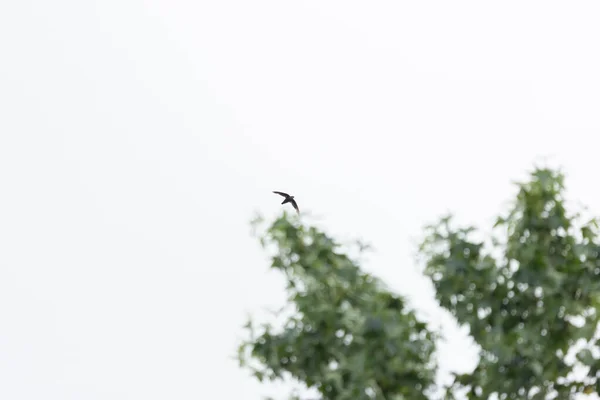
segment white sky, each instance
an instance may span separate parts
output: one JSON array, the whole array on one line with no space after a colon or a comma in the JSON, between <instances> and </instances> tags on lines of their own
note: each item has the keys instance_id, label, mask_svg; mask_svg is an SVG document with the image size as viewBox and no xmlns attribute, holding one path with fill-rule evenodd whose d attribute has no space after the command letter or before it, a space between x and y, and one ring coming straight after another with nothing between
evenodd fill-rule
<instances>
[{"instance_id":1,"label":"white sky","mask_svg":"<svg viewBox=\"0 0 600 400\"><path fill-rule=\"evenodd\" d=\"M295 193L301 209L319 216L319 223L340 239L362 238L376 246L367 267L437 320L430 293L413 260L414 242L424 225L451 209L466 223L487 224L514 192L511 183L545 157L566 170L569 195L600 214L598 142L600 131L600 4L596 2L471 2L244 1L4 1L0 6L0 383L0 399L257 399L274 391L255 382L231 360L247 311L258 314L262 307L282 305L282 280L268 271L265 255L250 234L249 221L256 209L271 219L281 211L280 200L271 190ZM439 350L443 368L470 368L474 352L452 324L444 324L450 342Z\"/></svg>"}]
</instances>

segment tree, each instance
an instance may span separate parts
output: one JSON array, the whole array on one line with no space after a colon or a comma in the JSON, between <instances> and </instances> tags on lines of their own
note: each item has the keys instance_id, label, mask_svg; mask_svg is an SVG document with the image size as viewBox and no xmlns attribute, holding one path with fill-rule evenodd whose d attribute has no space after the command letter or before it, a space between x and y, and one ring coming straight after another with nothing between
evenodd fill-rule
<instances>
[{"instance_id":1,"label":"tree","mask_svg":"<svg viewBox=\"0 0 600 400\"><path fill-rule=\"evenodd\" d=\"M518 184L519 192L508 213L497 220L495 234L486 241L473 240L474 227L455 228L451 215L428 227L420 251L425 273L433 283L439 304L453 315L459 324L468 326L471 335L480 348L478 364L472 373L457 375L449 388L435 387L435 344L438 336L407 307L402 297L389 291L380 280L362 271L357 262L344 253L344 248L318 229L288 219L285 214L274 222L261 238L265 247L273 249L271 267L285 273L291 311L282 324L266 324L259 330L251 320L246 327L251 337L240 346L239 358L241 365L248 366L259 379L294 379L317 391L322 399L420 399L451 398L486 399L495 394L500 399L522 399L571 398L577 393L597 391L600 363L597 359L596 327L598 322L600 255L596 220L581 224L581 216L565 211L563 174L547 169L535 169L528 182ZM578 347L576 362L569 362L567 354ZM583 371L583 378L572 377L576 367Z\"/></svg>"},{"instance_id":2,"label":"tree","mask_svg":"<svg viewBox=\"0 0 600 400\"><path fill-rule=\"evenodd\" d=\"M273 244L275 249L270 266L285 273L290 303L296 308L279 330L267 324L258 336L254 335L253 324L248 326L252 338L240 347L240 359L243 365L250 356L260 363L252 370L259 379L267 378L272 380L289 376L316 390L326 399L369 399L373 397L392 399L396 398L427 399L425 392L433 385L436 367L432 356L435 348L434 335L406 308L403 298L387 290L378 279L360 270L356 262L340 251L341 246L328 236L314 227L308 228L296 222L291 222L285 215L274 222L263 239L265 244Z\"/></svg>"}]
</instances>

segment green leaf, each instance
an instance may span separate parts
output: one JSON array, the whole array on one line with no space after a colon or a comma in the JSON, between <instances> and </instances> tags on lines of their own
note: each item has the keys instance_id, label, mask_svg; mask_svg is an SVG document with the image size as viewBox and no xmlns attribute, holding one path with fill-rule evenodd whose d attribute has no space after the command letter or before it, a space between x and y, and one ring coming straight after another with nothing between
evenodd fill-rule
<instances>
[{"instance_id":1,"label":"green leaf","mask_svg":"<svg viewBox=\"0 0 600 400\"><path fill-rule=\"evenodd\" d=\"M577 359L585 365L590 366L596 363L596 359L593 356L592 352L588 349L583 349L577 353Z\"/></svg>"}]
</instances>

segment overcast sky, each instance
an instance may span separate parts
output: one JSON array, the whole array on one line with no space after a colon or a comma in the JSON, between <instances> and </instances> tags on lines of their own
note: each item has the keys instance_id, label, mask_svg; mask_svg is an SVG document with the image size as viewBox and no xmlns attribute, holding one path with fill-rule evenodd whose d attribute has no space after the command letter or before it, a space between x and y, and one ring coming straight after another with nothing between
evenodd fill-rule
<instances>
[{"instance_id":1,"label":"overcast sky","mask_svg":"<svg viewBox=\"0 0 600 400\"><path fill-rule=\"evenodd\" d=\"M284 287L250 233L249 221L257 210L270 219L281 212L280 200L271 190L290 191L303 209L319 218L319 224L340 239L362 238L376 247L365 267L407 296L435 322L440 318L412 255L422 226L450 210L462 221L486 227L515 191L510 181L523 178L536 162L548 161L566 171L569 196L600 214L598 139L600 132L600 6L598 2L507 1L503 2L295 1L107 0L97 1L2 1L0 20L0 399L250 399L273 393L283 400L285 392L256 383L231 360L247 312L259 315L262 307L282 305ZM449 342L439 350L443 369L469 369L475 354L463 332L441 319Z\"/></svg>"}]
</instances>

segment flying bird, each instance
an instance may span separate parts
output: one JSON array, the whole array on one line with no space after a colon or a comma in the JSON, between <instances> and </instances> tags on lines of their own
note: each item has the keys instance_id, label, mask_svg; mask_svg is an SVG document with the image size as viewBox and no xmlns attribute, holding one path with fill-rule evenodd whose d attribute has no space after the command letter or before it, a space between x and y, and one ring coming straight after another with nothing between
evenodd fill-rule
<instances>
[{"instance_id":1,"label":"flying bird","mask_svg":"<svg viewBox=\"0 0 600 400\"><path fill-rule=\"evenodd\" d=\"M283 202L281 204L291 203L294 208L296 209L297 213L299 213L299 209L297 204L295 200L294 201L294 196L292 196L286 193L277 191L273 191L273 193L279 194L285 198Z\"/></svg>"}]
</instances>

